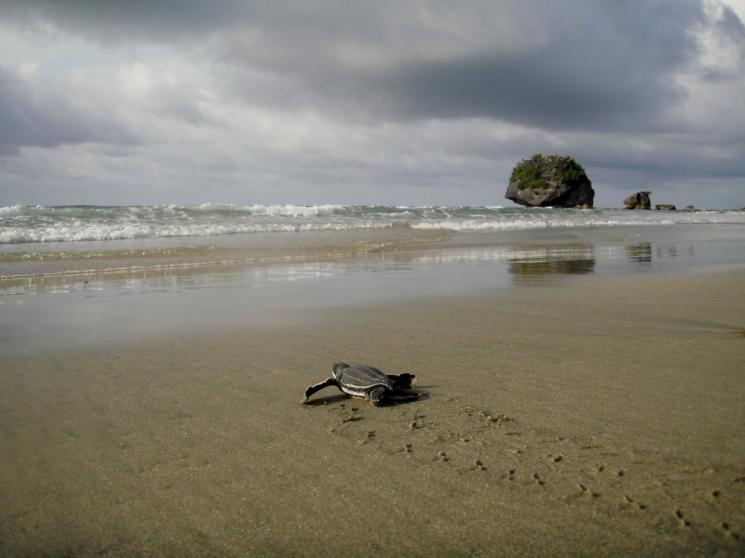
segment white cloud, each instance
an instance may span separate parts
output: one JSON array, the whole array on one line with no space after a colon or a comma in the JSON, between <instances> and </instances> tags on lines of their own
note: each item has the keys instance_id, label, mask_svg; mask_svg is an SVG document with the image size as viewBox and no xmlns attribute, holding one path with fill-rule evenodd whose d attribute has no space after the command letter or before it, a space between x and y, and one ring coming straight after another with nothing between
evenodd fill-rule
<instances>
[{"instance_id":1,"label":"white cloud","mask_svg":"<svg viewBox=\"0 0 745 558\"><path fill-rule=\"evenodd\" d=\"M38 62L27 62L18 65L18 71L24 78L28 78L37 71L40 65Z\"/></svg>"},{"instance_id":2,"label":"white cloud","mask_svg":"<svg viewBox=\"0 0 745 558\"><path fill-rule=\"evenodd\" d=\"M656 188L678 198L669 201L685 205L706 186L727 206L745 176L745 109L739 99L745 89L743 24L716 1L651 0L635 4L568 2L559 5L533 1L473 2L466 7L423 2L397 3L394 11L375 3L261 4L224 0L217 7L201 2L151 2L147 11L104 0L99 3L8 1L0 34L0 147L0 204L20 202L152 203L217 201L274 202L499 203L513 162L540 150L575 154L596 182L599 204L618 205L624 189ZM745 0L731 3L742 14Z\"/></svg>"}]
</instances>

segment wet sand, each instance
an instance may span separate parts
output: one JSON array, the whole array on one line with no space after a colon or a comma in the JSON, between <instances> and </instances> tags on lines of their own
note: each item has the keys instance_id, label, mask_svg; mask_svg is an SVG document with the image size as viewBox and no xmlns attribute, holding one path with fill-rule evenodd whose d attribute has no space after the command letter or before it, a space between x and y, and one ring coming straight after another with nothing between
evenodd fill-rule
<instances>
[{"instance_id":1,"label":"wet sand","mask_svg":"<svg viewBox=\"0 0 745 558\"><path fill-rule=\"evenodd\" d=\"M201 332L176 332L144 342L94 350L56 350L4 359L0 382L0 555L17 556L275 556L397 555L428 556L742 556L745 552L745 272L684 276L580 277L570 283L462 296L441 296L305 311L295 326L211 328ZM309 405L298 404L306 386L324 378L335 360L369 363L390 371L415 372L423 398L417 402L377 408L342 396L332 388L318 393Z\"/></svg>"}]
</instances>

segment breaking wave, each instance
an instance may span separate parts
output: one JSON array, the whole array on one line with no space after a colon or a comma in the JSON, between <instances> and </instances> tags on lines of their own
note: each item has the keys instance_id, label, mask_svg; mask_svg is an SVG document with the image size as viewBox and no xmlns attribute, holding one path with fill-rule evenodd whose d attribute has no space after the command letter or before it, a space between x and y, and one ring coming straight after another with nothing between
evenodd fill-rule
<instances>
[{"instance_id":1,"label":"breaking wave","mask_svg":"<svg viewBox=\"0 0 745 558\"><path fill-rule=\"evenodd\" d=\"M415 229L441 229L476 232L554 228L692 224L745 224L745 211L723 211L672 212L662 211L630 211L614 209L583 210L489 206L383 206L303 205L241 205L207 203L193 206L162 205L158 206L25 206L17 205L0 207L0 244L179 237L337 230L376 229L405 226Z\"/></svg>"}]
</instances>

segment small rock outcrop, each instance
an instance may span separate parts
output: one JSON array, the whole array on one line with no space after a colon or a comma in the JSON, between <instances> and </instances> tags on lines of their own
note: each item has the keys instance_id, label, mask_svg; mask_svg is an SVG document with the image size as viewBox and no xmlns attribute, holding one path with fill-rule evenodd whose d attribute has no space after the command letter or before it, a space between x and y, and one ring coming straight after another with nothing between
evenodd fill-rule
<instances>
[{"instance_id":1,"label":"small rock outcrop","mask_svg":"<svg viewBox=\"0 0 745 558\"><path fill-rule=\"evenodd\" d=\"M658 204L656 205L655 206L655 210L676 211L677 209L675 205L673 204Z\"/></svg>"},{"instance_id":2,"label":"small rock outcrop","mask_svg":"<svg viewBox=\"0 0 745 558\"><path fill-rule=\"evenodd\" d=\"M505 193L505 197L514 202L525 206L536 207L592 208L595 194L590 181L581 165L572 158L567 156L535 154L529 159L522 160L514 168L511 175L509 185Z\"/></svg>"},{"instance_id":3,"label":"small rock outcrop","mask_svg":"<svg viewBox=\"0 0 745 558\"><path fill-rule=\"evenodd\" d=\"M643 191L635 193L629 196L624 200L624 204L627 209L651 209L651 205L650 196L651 192L647 191Z\"/></svg>"}]
</instances>

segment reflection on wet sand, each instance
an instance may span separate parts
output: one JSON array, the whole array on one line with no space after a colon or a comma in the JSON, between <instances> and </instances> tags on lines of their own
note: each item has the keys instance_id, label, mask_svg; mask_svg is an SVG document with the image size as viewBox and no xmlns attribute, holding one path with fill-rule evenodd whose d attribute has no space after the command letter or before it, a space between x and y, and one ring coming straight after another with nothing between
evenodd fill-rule
<instances>
[{"instance_id":1,"label":"reflection on wet sand","mask_svg":"<svg viewBox=\"0 0 745 558\"><path fill-rule=\"evenodd\" d=\"M260 287L265 285L310 280L372 280L370 273L383 274L394 273L393 281L402 279L400 284L423 290L422 277L431 285L452 281L463 285L467 273L476 282L493 286L503 283L535 284L572 276L612 272L647 272L653 263L656 269L671 269L701 265L702 257L717 261L738 261L738 244L707 244L707 250L698 249L693 243L659 242L599 242L587 239L569 241L565 238L526 242L497 242L504 239L491 239L494 244L463 244L454 246L432 243L432 237L414 237L408 242L393 241L387 237L370 239L355 237L347 242L311 245L308 250L294 246L253 246L243 251L235 247L197 247L178 250L150 249L101 252L107 257L98 257L95 251L70 251L48 259L39 252L32 258L13 256L0 261L0 304L9 297L20 303L26 295L79 292L94 297L99 293L168 292L220 287ZM418 276L410 281L403 280L407 273Z\"/></svg>"},{"instance_id":2,"label":"reflection on wet sand","mask_svg":"<svg viewBox=\"0 0 745 558\"><path fill-rule=\"evenodd\" d=\"M652 245L649 241L636 244L628 245L625 248L627 259L632 262L644 263L648 263L652 261Z\"/></svg>"},{"instance_id":3,"label":"reflection on wet sand","mask_svg":"<svg viewBox=\"0 0 745 558\"><path fill-rule=\"evenodd\" d=\"M628 260L637 263L651 263L655 259L676 258L679 254L679 247L674 244L662 244L654 245L650 242L644 242L625 246L625 253ZM680 251L689 257L695 257L696 253L695 247L691 244L686 247L685 251Z\"/></svg>"},{"instance_id":4,"label":"reflection on wet sand","mask_svg":"<svg viewBox=\"0 0 745 558\"><path fill-rule=\"evenodd\" d=\"M666 244L664 245L658 245L655 251L657 259L668 257L677 257L677 247L672 244Z\"/></svg>"},{"instance_id":5,"label":"reflection on wet sand","mask_svg":"<svg viewBox=\"0 0 745 558\"><path fill-rule=\"evenodd\" d=\"M509 262L509 270L516 281L520 281L546 275L569 275L588 274L594 272L596 263L593 245L580 245L578 246L544 247L539 249L515 251Z\"/></svg>"}]
</instances>

